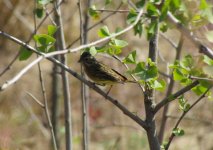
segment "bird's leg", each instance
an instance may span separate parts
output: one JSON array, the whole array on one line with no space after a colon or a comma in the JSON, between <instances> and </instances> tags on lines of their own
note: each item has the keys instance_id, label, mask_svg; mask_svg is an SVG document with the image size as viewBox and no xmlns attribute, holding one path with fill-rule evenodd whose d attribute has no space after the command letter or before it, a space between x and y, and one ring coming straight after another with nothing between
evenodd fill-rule
<instances>
[{"instance_id":1,"label":"bird's leg","mask_svg":"<svg viewBox=\"0 0 213 150\"><path fill-rule=\"evenodd\" d=\"M113 85L110 85L110 87L107 93L106 94L107 97Z\"/></svg>"}]
</instances>

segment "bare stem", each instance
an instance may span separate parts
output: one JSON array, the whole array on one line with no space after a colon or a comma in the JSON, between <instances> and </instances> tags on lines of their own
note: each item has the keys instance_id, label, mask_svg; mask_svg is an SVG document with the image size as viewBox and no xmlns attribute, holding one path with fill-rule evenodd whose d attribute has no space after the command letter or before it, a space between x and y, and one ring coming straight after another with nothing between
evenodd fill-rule
<instances>
[{"instance_id":1,"label":"bare stem","mask_svg":"<svg viewBox=\"0 0 213 150\"><path fill-rule=\"evenodd\" d=\"M159 132L159 139L160 143L162 143L165 130L166 126L167 118L166 114L167 114L169 108L169 104L166 104L164 107L162 117L161 124ZM181 35L179 42L177 47L175 47L176 49L176 56L174 61L175 63L175 61L180 59L180 56L183 44L183 36ZM168 88L166 93L166 97L167 97L172 94L173 89L175 84L174 80L171 77L168 81L169 83ZM172 73L169 75L172 76Z\"/></svg>"},{"instance_id":2,"label":"bare stem","mask_svg":"<svg viewBox=\"0 0 213 150\"><path fill-rule=\"evenodd\" d=\"M165 98L158 103L154 109L155 114L156 113L164 106L170 102L174 100L183 94L190 90L194 87L198 85L200 83L198 82L200 81L196 80L190 84L189 85L185 87L173 94Z\"/></svg>"},{"instance_id":3,"label":"bare stem","mask_svg":"<svg viewBox=\"0 0 213 150\"><path fill-rule=\"evenodd\" d=\"M65 132L66 146L66 150L71 150L72 148L72 129L71 124L72 126L71 119L71 100L69 83L68 76L67 72L63 69L62 70L62 83L63 87L64 103L65 124ZM61 15L61 7L57 7L59 0L56 0L55 7L55 21L58 27L59 27L57 33L56 31L57 45L58 52L60 52L60 49L64 49L66 47L65 42L63 27L63 25ZM61 55L61 62L65 65L67 65L67 60L65 55Z\"/></svg>"},{"instance_id":4,"label":"bare stem","mask_svg":"<svg viewBox=\"0 0 213 150\"><path fill-rule=\"evenodd\" d=\"M174 129L177 129L178 126L186 114L199 102L204 98L206 94L211 88L211 87L205 91L193 104L189 107L190 108L185 111L183 111L183 112L179 119L175 125ZM172 133L169 138L168 144L166 145L165 150L168 150L170 145L172 141L175 136L175 135L176 134Z\"/></svg>"}]
</instances>

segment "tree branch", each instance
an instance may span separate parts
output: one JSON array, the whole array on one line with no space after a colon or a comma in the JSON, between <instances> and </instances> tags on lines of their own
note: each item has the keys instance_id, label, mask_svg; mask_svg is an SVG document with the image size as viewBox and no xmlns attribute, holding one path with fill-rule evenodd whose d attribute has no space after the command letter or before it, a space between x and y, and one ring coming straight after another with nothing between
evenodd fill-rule
<instances>
[{"instance_id":1,"label":"tree branch","mask_svg":"<svg viewBox=\"0 0 213 150\"><path fill-rule=\"evenodd\" d=\"M68 49L57 51L51 52L46 54L38 51L37 50L26 43L6 33L2 31L0 31L0 35L2 35L21 45L37 54L42 55L36 59L22 70L20 72L16 78L15 76L12 80L8 81L0 87L0 90L2 90L6 88L10 85L14 83L25 73L34 65L41 61L42 59L46 58L50 60L52 60L52 58L49 58L56 55L66 54L71 52L75 52L95 45L108 40L114 37L116 37L128 31L134 27L140 19L141 16L143 12L143 10L141 10L136 19L135 22L123 30L117 33L113 34L112 35L102 39L96 41L88 44L82 45L78 47L72 49Z\"/></svg>"},{"instance_id":2,"label":"tree branch","mask_svg":"<svg viewBox=\"0 0 213 150\"><path fill-rule=\"evenodd\" d=\"M200 53L202 53L206 55L212 59L213 59L213 50L205 46L199 41L194 37L191 35L190 31L183 26L175 17L175 16L172 15L170 11L167 16L167 17L169 21L170 22L175 25L178 30L184 35L198 48Z\"/></svg>"},{"instance_id":3,"label":"tree branch","mask_svg":"<svg viewBox=\"0 0 213 150\"><path fill-rule=\"evenodd\" d=\"M198 85L199 83L199 81L197 80L193 82L187 86L178 91L170 96L169 96L165 98L160 102L157 104L154 110L155 114L156 113L165 105L174 100L183 94L190 90L194 87Z\"/></svg>"},{"instance_id":4,"label":"tree branch","mask_svg":"<svg viewBox=\"0 0 213 150\"><path fill-rule=\"evenodd\" d=\"M211 88L212 87L208 88L195 102L189 107L190 108L185 111L183 111L183 112L179 119L175 125L174 129L178 129L177 128L181 121L184 117L197 103L204 98L206 94ZM175 135L176 134L172 133L169 138L168 144L166 145L165 150L169 150L168 149L172 141L175 136Z\"/></svg>"},{"instance_id":5,"label":"tree branch","mask_svg":"<svg viewBox=\"0 0 213 150\"><path fill-rule=\"evenodd\" d=\"M65 118L64 117L65 127L65 137L66 143L65 141L66 146L66 150L71 150L72 148L73 143L72 134L72 124L71 105L71 98L69 82L68 75L66 71L67 70L62 69L61 72L62 81L63 91L64 108L64 112ZM61 48L62 49L66 48L65 39L64 35L62 17L61 9L60 5L58 8L57 4L59 3L59 0L55 0L54 6L55 8L54 19L58 27L59 27L56 33L56 37L57 41L56 45L56 49L57 49L59 53ZM62 64L67 65L67 59L65 55L61 55L61 63L64 63Z\"/></svg>"},{"instance_id":6,"label":"tree branch","mask_svg":"<svg viewBox=\"0 0 213 150\"><path fill-rule=\"evenodd\" d=\"M140 118L132 113L125 107L121 104L115 99L109 96L103 91L92 83L83 78L78 74L74 71L69 68L59 61L55 59L52 57L47 57L48 60L56 64L61 67L61 68L65 70L78 79L82 82L83 82L88 86L93 89L98 93L103 96L120 109L125 115L130 117L130 118L136 122L141 126L144 128L147 128L147 125L145 121L144 121ZM38 61L42 58L44 54L39 52L35 49L29 45L25 45L25 43L11 36L9 37L13 39L13 40L17 40L19 44L23 45L34 52L39 54L42 55L41 57L40 55L39 59L36 59ZM11 83L11 81L9 85L8 81L1 86L0 87L0 91L4 90L6 88L13 83ZM35 65L37 62L34 61L33 64L31 62L31 66ZM17 80L12 79L14 84ZM29 68L28 65L27 68ZM20 79L20 74L19 77ZM22 73L24 73L23 71Z\"/></svg>"}]
</instances>

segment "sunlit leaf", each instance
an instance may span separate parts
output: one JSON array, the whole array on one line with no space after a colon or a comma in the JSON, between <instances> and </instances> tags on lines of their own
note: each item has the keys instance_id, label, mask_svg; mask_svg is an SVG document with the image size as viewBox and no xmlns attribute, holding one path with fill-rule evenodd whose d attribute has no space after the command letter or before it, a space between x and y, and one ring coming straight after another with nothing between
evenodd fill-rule
<instances>
[{"instance_id":1,"label":"sunlit leaf","mask_svg":"<svg viewBox=\"0 0 213 150\"><path fill-rule=\"evenodd\" d=\"M21 61L26 60L31 56L33 52L22 46L20 47L20 51L19 60Z\"/></svg>"},{"instance_id":2,"label":"sunlit leaf","mask_svg":"<svg viewBox=\"0 0 213 150\"><path fill-rule=\"evenodd\" d=\"M136 64L136 51L133 51L129 54L128 55L123 61L125 63Z\"/></svg>"},{"instance_id":3,"label":"sunlit leaf","mask_svg":"<svg viewBox=\"0 0 213 150\"><path fill-rule=\"evenodd\" d=\"M37 0L37 2L38 4L45 5L53 1L51 0Z\"/></svg>"},{"instance_id":4,"label":"sunlit leaf","mask_svg":"<svg viewBox=\"0 0 213 150\"><path fill-rule=\"evenodd\" d=\"M209 56L204 55L203 60L205 63L212 66L213 64L213 60L208 57Z\"/></svg>"},{"instance_id":5,"label":"sunlit leaf","mask_svg":"<svg viewBox=\"0 0 213 150\"><path fill-rule=\"evenodd\" d=\"M45 34L36 34L38 35L34 35L34 40L41 45L46 46L53 45L55 43L56 39L49 35Z\"/></svg>"},{"instance_id":6,"label":"sunlit leaf","mask_svg":"<svg viewBox=\"0 0 213 150\"><path fill-rule=\"evenodd\" d=\"M53 25L48 25L48 35L53 36L57 30L57 27Z\"/></svg>"},{"instance_id":7,"label":"sunlit leaf","mask_svg":"<svg viewBox=\"0 0 213 150\"><path fill-rule=\"evenodd\" d=\"M93 56L95 56L97 52L96 47L92 46L89 50L90 54Z\"/></svg>"},{"instance_id":8,"label":"sunlit leaf","mask_svg":"<svg viewBox=\"0 0 213 150\"><path fill-rule=\"evenodd\" d=\"M172 133L176 136L183 136L185 134L184 130L179 128L174 128L176 129L173 129Z\"/></svg>"},{"instance_id":9,"label":"sunlit leaf","mask_svg":"<svg viewBox=\"0 0 213 150\"><path fill-rule=\"evenodd\" d=\"M208 4L207 4L206 0L200 0L200 4L199 8L201 9L205 9L208 8Z\"/></svg>"},{"instance_id":10,"label":"sunlit leaf","mask_svg":"<svg viewBox=\"0 0 213 150\"><path fill-rule=\"evenodd\" d=\"M114 39L113 41L114 45L120 48L122 48L128 45L128 43L126 41L117 39Z\"/></svg>"},{"instance_id":11,"label":"sunlit leaf","mask_svg":"<svg viewBox=\"0 0 213 150\"><path fill-rule=\"evenodd\" d=\"M130 24L134 22L135 22L135 20L137 17L137 12L133 11L135 10L130 10L129 14L127 16L127 23Z\"/></svg>"},{"instance_id":12,"label":"sunlit leaf","mask_svg":"<svg viewBox=\"0 0 213 150\"><path fill-rule=\"evenodd\" d=\"M103 26L103 27L99 29L98 33L99 37L103 38L109 36L110 36L110 34L109 30L107 26Z\"/></svg>"},{"instance_id":13,"label":"sunlit leaf","mask_svg":"<svg viewBox=\"0 0 213 150\"><path fill-rule=\"evenodd\" d=\"M100 18L100 14L97 12L96 7L97 6L93 5L89 8L89 15L94 19L99 19Z\"/></svg>"},{"instance_id":14,"label":"sunlit leaf","mask_svg":"<svg viewBox=\"0 0 213 150\"><path fill-rule=\"evenodd\" d=\"M164 90L166 86L166 82L163 80L158 80L160 81L156 80L152 80L154 81L151 81L151 86L152 88L157 90L162 91Z\"/></svg>"}]
</instances>

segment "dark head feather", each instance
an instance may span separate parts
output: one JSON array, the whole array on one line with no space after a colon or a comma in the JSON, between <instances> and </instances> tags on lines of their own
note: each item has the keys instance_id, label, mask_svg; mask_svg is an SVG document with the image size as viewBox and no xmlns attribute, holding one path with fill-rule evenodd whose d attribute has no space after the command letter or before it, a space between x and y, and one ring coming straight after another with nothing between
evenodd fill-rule
<instances>
[{"instance_id":1,"label":"dark head feather","mask_svg":"<svg viewBox=\"0 0 213 150\"><path fill-rule=\"evenodd\" d=\"M79 61L77 62L82 62L85 58L89 58L93 56L88 52L83 52L81 56L80 57Z\"/></svg>"}]
</instances>

